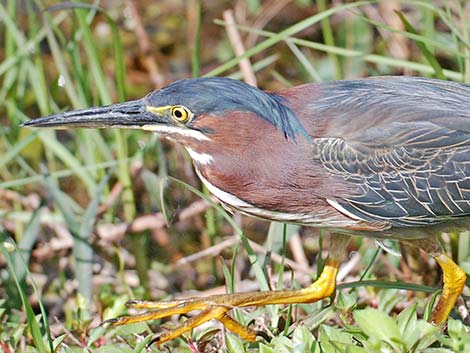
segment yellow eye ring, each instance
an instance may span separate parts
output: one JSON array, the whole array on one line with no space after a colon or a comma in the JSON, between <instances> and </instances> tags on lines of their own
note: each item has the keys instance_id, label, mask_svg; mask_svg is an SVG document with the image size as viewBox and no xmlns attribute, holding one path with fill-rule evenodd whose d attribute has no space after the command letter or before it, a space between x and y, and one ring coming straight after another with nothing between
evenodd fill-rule
<instances>
[{"instance_id":1,"label":"yellow eye ring","mask_svg":"<svg viewBox=\"0 0 470 353\"><path fill-rule=\"evenodd\" d=\"M177 105L179 106L174 106L171 108L171 112L173 119L174 119L178 122L185 123L189 121L192 117L192 112L187 108L183 106Z\"/></svg>"}]
</instances>

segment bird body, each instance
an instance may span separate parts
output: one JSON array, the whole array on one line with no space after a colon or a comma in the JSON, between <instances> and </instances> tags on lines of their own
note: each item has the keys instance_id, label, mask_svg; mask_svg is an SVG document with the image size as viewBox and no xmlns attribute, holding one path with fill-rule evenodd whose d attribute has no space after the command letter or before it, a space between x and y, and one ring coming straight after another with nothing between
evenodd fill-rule
<instances>
[{"instance_id":1,"label":"bird body","mask_svg":"<svg viewBox=\"0 0 470 353\"><path fill-rule=\"evenodd\" d=\"M245 293L155 303L132 301L133 306L156 310L136 316L119 318L109 322L117 325L197 310L203 311L178 328L160 337L160 342L167 341L210 319L216 319L245 339L254 340L254 333L233 320L226 312L237 306L300 303L309 303L332 295L341 256L349 235L362 235L400 239L421 248L434 257L444 271L444 288L433 315L433 321L439 323L446 319L465 284L466 275L442 250L435 236L445 229L469 225L470 215L470 85L424 78L404 77L380 77L375 78L303 85L276 92L265 92L241 82L225 78L203 78L178 81L139 100L108 106L62 113L28 122L24 126L63 128L71 127L132 128L155 132L186 147L199 177L207 187L226 207L261 218L324 228L332 232L330 257L321 276L309 287L301 290Z\"/></svg>"},{"instance_id":2,"label":"bird body","mask_svg":"<svg viewBox=\"0 0 470 353\"><path fill-rule=\"evenodd\" d=\"M275 93L280 107L272 107L272 115L288 107L294 113L309 136L296 132L295 136L288 134L268 119L259 117L255 112L236 110L224 115L222 125L218 114L203 115L194 121L192 127L199 131L210 131L207 135L214 143L186 142L199 176L213 193L225 204L248 214L273 220L285 221L327 228L335 231L350 233L360 230L375 237L393 236L392 227L424 227L452 220L452 226L463 223L459 218L470 213L470 85L419 78L398 77L336 82L325 84L308 84ZM422 229L400 230L395 237L422 238Z\"/></svg>"}]
</instances>

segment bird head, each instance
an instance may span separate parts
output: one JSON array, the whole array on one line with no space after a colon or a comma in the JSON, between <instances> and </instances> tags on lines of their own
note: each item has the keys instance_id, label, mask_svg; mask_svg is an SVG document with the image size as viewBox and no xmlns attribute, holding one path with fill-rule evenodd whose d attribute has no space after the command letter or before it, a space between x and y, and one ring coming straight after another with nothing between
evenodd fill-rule
<instances>
[{"instance_id":1,"label":"bird head","mask_svg":"<svg viewBox=\"0 0 470 353\"><path fill-rule=\"evenodd\" d=\"M66 112L28 121L22 126L31 127L42 127L62 129L75 128L121 128L151 131L164 136L194 150L198 150L198 146L213 141L212 137L218 135L222 137L217 141L221 141L233 138L233 134L237 129L237 117L248 116L252 119L261 119L278 129L285 139L295 140L298 134L308 139L308 135L296 115L288 106L283 97L274 93L268 93L236 80L225 78L216 77L189 79L177 81L164 88L155 91L141 99L105 106ZM245 124L244 129L251 127Z\"/></svg>"}]
</instances>

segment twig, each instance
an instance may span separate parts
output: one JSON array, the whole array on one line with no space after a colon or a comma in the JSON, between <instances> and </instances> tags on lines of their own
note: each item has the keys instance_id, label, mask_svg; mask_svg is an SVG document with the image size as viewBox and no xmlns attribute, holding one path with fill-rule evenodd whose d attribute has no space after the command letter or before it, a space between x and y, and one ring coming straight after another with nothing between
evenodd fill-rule
<instances>
[{"instance_id":1,"label":"twig","mask_svg":"<svg viewBox=\"0 0 470 353\"><path fill-rule=\"evenodd\" d=\"M133 0L124 0L127 6L135 23L135 30L137 38L137 42L139 46L139 50L142 56L142 61L144 66L148 72L153 83L156 88L161 88L164 83L164 79L155 60L155 59L151 52L151 48L150 41L143 25L139 14Z\"/></svg>"},{"instance_id":2,"label":"twig","mask_svg":"<svg viewBox=\"0 0 470 353\"><path fill-rule=\"evenodd\" d=\"M337 282L340 282L344 280L348 275L357 265L360 261L361 255L357 252L353 252L349 261L342 265L338 273L337 278Z\"/></svg>"},{"instance_id":3,"label":"twig","mask_svg":"<svg viewBox=\"0 0 470 353\"><path fill-rule=\"evenodd\" d=\"M232 10L227 10L223 12L223 17L226 24L226 29L228 37L233 48L236 56L241 56L245 51L244 46L237 28ZM257 81L252 67L249 59L245 58L240 61L239 65L243 76L246 83L256 87L257 85Z\"/></svg>"},{"instance_id":4,"label":"twig","mask_svg":"<svg viewBox=\"0 0 470 353\"><path fill-rule=\"evenodd\" d=\"M250 27L257 29L261 29L265 27L281 10L289 4L293 0L270 0L272 1L265 2L259 16L255 21L255 23ZM248 34L246 43L251 47L257 42L258 34L254 32Z\"/></svg>"},{"instance_id":5,"label":"twig","mask_svg":"<svg viewBox=\"0 0 470 353\"><path fill-rule=\"evenodd\" d=\"M293 257L296 263L297 263L306 268L308 268L309 267L308 260L305 254L300 236L298 232L295 232L291 237L288 244L292 252Z\"/></svg>"},{"instance_id":6,"label":"twig","mask_svg":"<svg viewBox=\"0 0 470 353\"><path fill-rule=\"evenodd\" d=\"M97 217L98 217L105 213L116 201L121 194L123 189L122 183L118 180L113 186L111 190L107 199L100 205L97 213ZM133 163L130 168L130 172L132 179L136 179L142 170L143 166L142 163Z\"/></svg>"},{"instance_id":7,"label":"twig","mask_svg":"<svg viewBox=\"0 0 470 353\"><path fill-rule=\"evenodd\" d=\"M213 257L217 256L220 252L229 247L233 246L239 242L239 238L235 236L232 236L227 239L223 241L208 248L198 252L185 257L178 260L175 265L178 266L185 265L198 260L205 257Z\"/></svg>"},{"instance_id":8,"label":"twig","mask_svg":"<svg viewBox=\"0 0 470 353\"><path fill-rule=\"evenodd\" d=\"M393 10L400 9L400 4L396 1L392 0L393 1L380 2L377 7L371 6L364 6L362 9L368 17L375 21L388 24L391 28L404 31L403 24ZM376 28L379 33L385 40L392 56L404 60L410 59L410 51L408 47L406 38L403 35L377 27Z\"/></svg>"},{"instance_id":9,"label":"twig","mask_svg":"<svg viewBox=\"0 0 470 353\"><path fill-rule=\"evenodd\" d=\"M166 222L162 213L158 211L158 213L139 216L131 223L124 222L116 224L101 224L96 227L96 232L101 239L108 241L120 241L126 233L137 233L149 230L164 228L167 226ZM177 215L176 220L179 221L183 221L203 212L211 206L209 202L205 200L198 200L191 204Z\"/></svg>"},{"instance_id":10,"label":"twig","mask_svg":"<svg viewBox=\"0 0 470 353\"><path fill-rule=\"evenodd\" d=\"M97 211L98 216L104 214L116 201L121 193L123 189L121 181L117 181L113 186L110 192L108 198L99 206L98 213Z\"/></svg>"},{"instance_id":11,"label":"twig","mask_svg":"<svg viewBox=\"0 0 470 353\"><path fill-rule=\"evenodd\" d=\"M5 201L20 202L23 206L24 207L28 208L37 209L39 206L40 202L40 198L38 194L33 193L26 196L24 196L19 193L12 190L11 190L0 188L0 200Z\"/></svg>"},{"instance_id":12,"label":"twig","mask_svg":"<svg viewBox=\"0 0 470 353\"><path fill-rule=\"evenodd\" d=\"M457 305L458 311L464 323L469 324L470 322L470 315L465 303L464 299L461 297L459 297L457 301Z\"/></svg>"},{"instance_id":13,"label":"twig","mask_svg":"<svg viewBox=\"0 0 470 353\"><path fill-rule=\"evenodd\" d=\"M184 265L199 260L204 257L210 257L216 256L223 250L228 247L233 246L239 242L239 237L234 235L220 243L198 252L185 257L177 261L176 264L177 266ZM282 263L284 260L285 265L289 267L293 270L309 275L313 273L313 270L308 266L308 262L305 264L298 263L290 259L284 258L279 254L275 253L270 253L270 259L277 263ZM265 254L266 250L263 246L251 240L248 240L253 250L257 253Z\"/></svg>"},{"instance_id":14,"label":"twig","mask_svg":"<svg viewBox=\"0 0 470 353\"><path fill-rule=\"evenodd\" d=\"M294 270L302 273L311 275L313 273L313 269L304 266L294 261L287 258L283 258L281 255L277 253L271 252L270 255L271 260L277 263L282 263L284 260L284 264ZM261 245L253 241L249 240L250 245L255 252L264 254L266 253L266 249Z\"/></svg>"}]
</instances>

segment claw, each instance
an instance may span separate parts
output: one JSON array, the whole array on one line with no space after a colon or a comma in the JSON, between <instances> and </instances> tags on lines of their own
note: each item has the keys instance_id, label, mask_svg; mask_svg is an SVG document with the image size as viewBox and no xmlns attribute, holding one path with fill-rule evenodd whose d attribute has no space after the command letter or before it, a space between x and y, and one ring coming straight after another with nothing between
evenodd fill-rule
<instances>
[{"instance_id":1,"label":"claw","mask_svg":"<svg viewBox=\"0 0 470 353\"><path fill-rule=\"evenodd\" d=\"M124 304L128 307L132 307L136 305L139 301L135 299L131 299L129 300Z\"/></svg>"},{"instance_id":2,"label":"claw","mask_svg":"<svg viewBox=\"0 0 470 353\"><path fill-rule=\"evenodd\" d=\"M147 349L148 348L154 344L160 345L161 344L160 340L160 336L157 336L151 340L147 345Z\"/></svg>"},{"instance_id":3,"label":"claw","mask_svg":"<svg viewBox=\"0 0 470 353\"><path fill-rule=\"evenodd\" d=\"M112 319L108 319L103 321L99 324L99 327L105 326L105 325L109 324L113 326L119 321L119 318L110 318Z\"/></svg>"}]
</instances>

